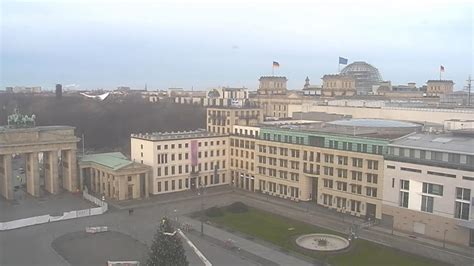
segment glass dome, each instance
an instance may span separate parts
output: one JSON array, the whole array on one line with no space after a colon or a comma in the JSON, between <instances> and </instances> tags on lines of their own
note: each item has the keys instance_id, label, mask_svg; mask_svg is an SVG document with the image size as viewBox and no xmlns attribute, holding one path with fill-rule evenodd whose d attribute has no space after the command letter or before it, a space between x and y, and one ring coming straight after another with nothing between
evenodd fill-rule
<instances>
[{"instance_id":1,"label":"glass dome","mask_svg":"<svg viewBox=\"0 0 474 266\"><path fill-rule=\"evenodd\" d=\"M341 70L341 74L352 75L355 79L355 83L356 89L358 94L367 94L372 91L372 86L377 85L383 80L377 68L365 62L357 61L348 65Z\"/></svg>"}]
</instances>

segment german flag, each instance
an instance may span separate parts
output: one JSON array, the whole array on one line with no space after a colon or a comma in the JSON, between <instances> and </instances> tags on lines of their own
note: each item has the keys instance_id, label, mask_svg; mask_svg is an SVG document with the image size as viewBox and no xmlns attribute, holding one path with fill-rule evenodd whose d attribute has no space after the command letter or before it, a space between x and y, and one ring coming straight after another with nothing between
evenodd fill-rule
<instances>
[{"instance_id":1,"label":"german flag","mask_svg":"<svg viewBox=\"0 0 474 266\"><path fill-rule=\"evenodd\" d=\"M278 62L274 61L273 60L273 65L271 66L276 67L280 67L280 64Z\"/></svg>"}]
</instances>

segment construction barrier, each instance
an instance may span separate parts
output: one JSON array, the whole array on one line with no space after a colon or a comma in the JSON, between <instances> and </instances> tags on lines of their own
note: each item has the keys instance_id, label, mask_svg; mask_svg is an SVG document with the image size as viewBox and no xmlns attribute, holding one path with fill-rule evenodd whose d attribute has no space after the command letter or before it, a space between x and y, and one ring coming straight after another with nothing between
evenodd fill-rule
<instances>
[{"instance_id":1,"label":"construction barrier","mask_svg":"<svg viewBox=\"0 0 474 266\"><path fill-rule=\"evenodd\" d=\"M108 204L104 201L98 199L84 191L83 194L84 199L85 199L99 206L99 207L80 210L75 210L67 212L64 212L62 216L58 216L46 215L37 216L21 219L5 222L0 222L0 231L10 230L29 226L51 222L55 222L59 221L84 217L95 215L99 215L105 213L108 209Z\"/></svg>"}]
</instances>

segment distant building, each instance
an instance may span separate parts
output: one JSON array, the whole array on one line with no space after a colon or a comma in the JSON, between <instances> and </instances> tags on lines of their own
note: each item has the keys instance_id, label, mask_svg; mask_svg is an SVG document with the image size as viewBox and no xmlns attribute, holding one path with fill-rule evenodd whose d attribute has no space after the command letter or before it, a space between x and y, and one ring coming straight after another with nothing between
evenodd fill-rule
<instances>
[{"instance_id":1,"label":"distant building","mask_svg":"<svg viewBox=\"0 0 474 266\"><path fill-rule=\"evenodd\" d=\"M445 120L443 124L444 126L444 130L452 131L453 130L473 129L474 129L474 119L472 120L471 120L452 119L448 120Z\"/></svg>"},{"instance_id":2,"label":"distant building","mask_svg":"<svg viewBox=\"0 0 474 266\"><path fill-rule=\"evenodd\" d=\"M439 96L443 94L452 93L453 91L454 86L454 82L451 80L428 80L427 83L427 95L430 96Z\"/></svg>"},{"instance_id":3,"label":"distant building","mask_svg":"<svg viewBox=\"0 0 474 266\"><path fill-rule=\"evenodd\" d=\"M17 93L41 93L42 89L41 86L34 86L30 87L26 86L16 86L14 87L6 87L6 91L8 92Z\"/></svg>"},{"instance_id":4,"label":"distant building","mask_svg":"<svg viewBox=\"0 0 474 266\"><path fill-rule=\"evenodd\" d=\"M469 97L468 92L462 91L456 91L454 92L446 93L439 95L440 104L446 105L461 106L466 106L468 105ZM474 98L474 94L470 96ZM473 101L471 98L471 102Z\"/></svg>"},{"instance_id":5,"label":"distant building","mask_svg":"<svg viewBox=\"0 0 474 266\"><path fill-rule=\"evenodd\" d=\"M322 96L352 96L356 94L355 80L353 76L340 74L336 74L334 75L324 75L322 78L323 82L322 91Z\"/></svg>"},{"instance_id":6,"label":"distant building","mask_svg":"<svg viewBox=\"0 0 474 266\"><path fill-rule=\"evenodd\" d=\"M55 94L57 99L63 98L62 97L62 85L60 84L56 84Z\"/></svg>"},{"instance_id":7,"label":"distant building","mask_svg":"<svg viewBox=\"0 0 474 266\"><path fill-rule=\"evenodd\" d=\"M287 83L288 79L286 77L280 76L282 77L276 76L262 76L259 80L260 83L257 92L262 95L283 95L287 93Z\"/></svg>"},{"instance_id":8,"label":"distant building","mask_svg":"<svg viewBox=\"0 0 474 266\"><path fill-rule=\"evenodd\" d=\"M322 94L322 86L318 85L312 85L311 86L309 77L306 77L305 82L305 84L302 90L303 92L303 96L321 96Z\"/></svg>"},{"instance_id":9,"label":"distant building","mask_svg":"<svg viewBox=\"0 0 474 266\"><path fill-rule=\"evenodd\" d=\"M354 77L355 81L355 85L358 95L366 95L372 93L372 87L379 84L382 80L381 76L378 69L371 65L365 62L357 61L348 65L341 70L340 74L349 75Z\"/></svg>"},{"instance_id":10,"label":"distant building","mask_svg":"<svg viewBox=\"0 0 474 266\"><path fill-rule=\"evenodd\" d=\"M236 106L234 107L244 106L248 101L249 96L248 89L244 87L240 88L220 87L218 88L214 88L207 91L206 100L205 106Z\"/></svg>"}]
</instances>

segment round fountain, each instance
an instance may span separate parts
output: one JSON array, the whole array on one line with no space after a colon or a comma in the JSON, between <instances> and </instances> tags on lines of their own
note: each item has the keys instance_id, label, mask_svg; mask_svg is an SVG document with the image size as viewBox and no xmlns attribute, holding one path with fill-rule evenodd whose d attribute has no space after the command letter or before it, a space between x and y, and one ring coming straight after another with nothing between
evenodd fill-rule
<instances>
[{"instance_id":1,"label":"round fountain","mask_svg":"<svg viewBox=\"0 0 474 266\"><path fill-rule=\"evenodd\" d=\"M312 250L321 251L336 251L344 249L348 247L350 243L347 239L336 235L328 234L308 234L300 236L296 239L296 244L301 247Z\"/></svg>"}]
</instances>

